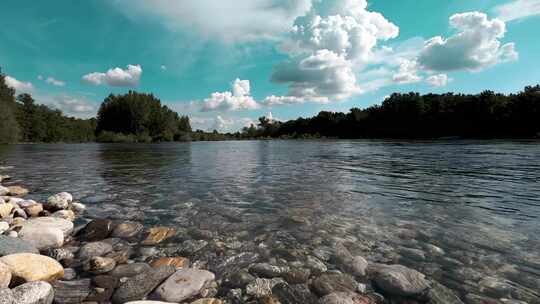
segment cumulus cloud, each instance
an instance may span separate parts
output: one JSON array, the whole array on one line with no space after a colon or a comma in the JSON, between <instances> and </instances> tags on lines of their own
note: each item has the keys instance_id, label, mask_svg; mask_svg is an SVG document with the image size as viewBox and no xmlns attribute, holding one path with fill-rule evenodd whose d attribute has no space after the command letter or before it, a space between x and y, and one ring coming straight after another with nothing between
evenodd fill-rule
<instances>
[{"instance_id":1,"label":"cumulus cloud","mask_svg":"<svg viewBox=\"0 0 540 304\"><path fill-rule=\"evenodd\" d=\"M32 92L34 89L33 83L29 82L20 81L13 77L9 76L5 76L5 81L7 86L12 88L16 90L17 93L25 93Z\"/></svg>"},{"instance_id":2,"label":"cumulus cloud","mask_svg":"<svg viewBox=\"0 0 540 304\"><path fill-rule=\"evenodd\" d=\"M436 74L438 75L433 75L426 78L426 82L430 85L436 87L442 87L447 85L450 80L450 79L447 74Z\"/></svg>"},{"instance_id":3,"label":"cumulus cloud","mask_svg":"<svg viewBox=\"0 0 540 304\"><path fill-rule=\"evenodd\" d=\"M328 102L332 100L341 100L362 92L355 75L356 70L369 63L373 56L373 51L379 41L384 41L396 37L399 33L399 28L384 18L380 13L367 11L367 0L337 0L330 9L329 13L323 14L320 7L315 6L305 15L297 18L290 32L289 38L283 44L281 49L292 58L276 66L271 78L273 82L288 85L289 90L287 96L272 96L264 101L268 104L278 104L295 103L309 101Z\"/></svg>"},{"instance_id":4,"label":"cumulus cloud","mask_svg":"<svg viewBox=\"0 0 540 304\"><path fill-rule=\"evenodd\" d=\"M51 105L60 110L67 115L82 118L87 118L95 116L97 109L95 105L87 100L80 98L69 96L67 95L53 96Z\"/></svg>"},{"instance_id":5,"label":"cumulus cloud","mask_svg":"<svg viewBox=\"0 0 540 304\"><path fill-rule=\"evenodd\" d=\"M256 125L256 123L253 119L245 117L235 118L231 118L225 117L221 115L218 115L214 117L200 117L194 116L190 117L190 121L194 130L198 129L207 131L212 132L213 130L217 130L221 132L235 132L239 130L244 127L248 127L252 124Z\"/></svg>"},{"instance_id":6,"label":"cumulus cloud","mask_svg":"<svg viewBox=\"0 0 540 304\"><path fill-rule=\"evenodd\" d=\"M494 9L496 13L498 18L506 22L525 18L537 15L540 15L540 0L515 0L507 3L496 6Z\"/></svg>"},{"instance_id":7,"label":"cumulus cloud","mask_svg":"<svg viewBox=\"0 0 540 304\"><path fill-rule=\"evenodd\" d=\"M163 23L170 28L174 30L190 28L203 35L225 41L243 41L264 38L273 38L288 30L298 16L305 14L311 7L311 0L239 0L231 1L197 0L116 0L112 3L122 12L127 14L133 18L149 17Z\"/></svg>"},{"instance_id":8,"label":"cumulus cloud","mask_svg":"<svg viewBox=\"0 0 540 304\"><path fill-rule=\"evenodd\" d=\"M249 80L244 80L236 79L232 84L232 91L218 92L211 94L211 96L203 101L201 109L203 111L225 111L246 110L250 110L259 108L259 104L254 99L251 95L251 88Z\"/></svg>"},{"instance_id":9,"label":"cumulus cloud","mask_svg":"<svg viewBox=\"0 0 540 304\"><path fill-rule=\"evenodd\" d=\"M94 72L83 76L81 80L85 83L93 85L107 85L117 87L134 87L139 85L141 75L143 71L141 65L128 65L126 70L117 67L109 70L105 73L99 72Z\"/></svg>"},{"instance_id":10,"label":"cumulus cloud","mask_svg":"<svg viewBox=\"0 0 540 304\"><path fill-rule=\"evenodd\" d=\"M450 26L459 32L446 39L440 36L434 37L426 41L418 59L421 66L427 70L443 72L461 70L478 71L499 63L516 60L518 56L513 43L502 44L500 40L504 37L506 30L505 24L502 20L496 19L489 20L486 14L478 12L466 12L468 13L456 14L450 17Z\"/></svg>"},{"instance_id":11,"label":"cumulus cloud","mask_svg":"<svg viewBox=\"0 0 540 304\"><path fill-rule=\"evenodd\" d=\"M398 73L394 74L392 79L395 83L402 84L416 83L422 80L422 77L418 75L418 63L415 61L406 60L402 60L400 64Z\"/></svg>"}]
</instances>

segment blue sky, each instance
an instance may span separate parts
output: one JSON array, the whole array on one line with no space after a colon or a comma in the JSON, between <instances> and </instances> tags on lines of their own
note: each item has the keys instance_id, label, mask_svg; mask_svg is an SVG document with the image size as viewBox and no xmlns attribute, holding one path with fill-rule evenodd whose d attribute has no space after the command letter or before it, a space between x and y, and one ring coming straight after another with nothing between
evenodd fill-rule
<instances>
[{"instance_id":1,"label":"blue sky","mask_svg":"<svg viewBox=\"0 0 540 304\"><path fill-rule=\"evenodd\" d=\"M0 4L0 66L17 92L31 92L37 101L60 109L71 116L92 117L107 94L134 90L154 93L168 106L191 117L194 127L205 129L236 130L264 115L283 120L316 114L320 110L347 111L352 107L364 107L379 103L392 92L453 92L473 93L488 89L505 93L519 91L525 86L540 83L540 44L537 37L540 26L540 0L463 0L441 1L425 0L379 1L349 0L122 0L57 1L5 0Z\"/></svg>"}]
</instances>

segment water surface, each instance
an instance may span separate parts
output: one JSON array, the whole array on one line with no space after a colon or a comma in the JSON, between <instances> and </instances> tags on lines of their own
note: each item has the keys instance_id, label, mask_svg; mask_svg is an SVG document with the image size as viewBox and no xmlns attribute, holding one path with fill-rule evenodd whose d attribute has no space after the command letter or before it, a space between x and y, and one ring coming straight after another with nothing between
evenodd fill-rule
<instances>
[{"instance_id":1,"label":"water surface","mask_svg":"<svg viewBox=\"0 0 540 304\"><path fill-rule=\"evenodd\" d=\"M0 146L0 164L14 167L5 171L14 177L13 183L20 183L30 189L32 198L43 199L52 193L69 191L89 205L88 216L142 221L146 224L207 229L225 235L245 235L248 241L264 235L279 238L278 243L288 248L299 248L307 251L331 249L332 241L344 241L355 254L361 254L371 261L404 264L430 275L463 297L470 293L495 296L480 285L485 278L493 278L533 290L540 290L540 142L476 141L415 142L375 141L244 141L234 142L123 145L119 144L36 145ZM444 249L444 256L430 253L430 244ZM425 258L418 257L414 250L424 251ZM191 205L197 212L186 211ZM531 302L539 301L533 296Z\"/></svg>"}]
</instances>

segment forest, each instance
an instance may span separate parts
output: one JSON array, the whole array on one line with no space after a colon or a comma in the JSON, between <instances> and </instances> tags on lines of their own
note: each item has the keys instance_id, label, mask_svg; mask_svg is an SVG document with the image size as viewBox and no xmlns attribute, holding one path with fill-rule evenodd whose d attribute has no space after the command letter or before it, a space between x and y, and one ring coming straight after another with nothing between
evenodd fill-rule
<instances>
[{"instance_id":1,"label":"forest","mask_svg":"<svg viewBox=\"0 0 540 304\"><path fill-rule=\"evenodd\" d=\"M322 137L351 139L362 138L432 139L437 138L535 138L540 136L540 85L526 87L519 93L506 95L487 91L475 95L453 94L455 93L421 95L417 93L395 93L385 99L381 105L375 105L365 109L353 108L347 113L321 111L317 116L309 118L301 118L284 122L273 121L261 116L258 125L242 129L242 137L249 138L318 138Z\"/></svg>"},{"instance_id":2,"label":"forest","mask_svg":"<svg viewBox=\"0 0 540 304\"><path fill-rule=\"evenodd\" d=\"M64 116L61 111L37 103L29 93L16 96L15 90L6 85L4 76L0 71L0 143L31 142L150 142L288 138L340 138L345 139L368 138L423 139L448 138L536 138L540 136L540 85L525 87L523 91L508 95L487 91L477 94L460 94L448 93L442 94L394 93L379 104L364 109L354 108L347 113L323 111L311 118L300 118L283 122L261 117L257 125L244 128L240 132L223 134L218 132L193 131L188 116L182 116L163 105L154 95L130 91L122 95L108 95L101 105L96 118L82 119Z\"/></svg>"}]
</instances>

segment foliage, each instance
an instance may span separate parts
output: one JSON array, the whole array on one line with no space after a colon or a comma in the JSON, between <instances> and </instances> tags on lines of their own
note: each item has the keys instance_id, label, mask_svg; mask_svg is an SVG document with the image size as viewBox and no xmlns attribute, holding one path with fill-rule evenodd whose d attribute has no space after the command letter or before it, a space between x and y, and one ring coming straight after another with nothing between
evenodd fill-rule
<instances>
[{"instance_id":1,"label":"foliage","mask_svg":"<svg viewBox=\"0 0 540 304\"><path fill-rule=\"evenodd\" d=\"M16 105L14 97L15 93L14 89L8 87L5 81L5 76L0 72L0 143L8 143L17 142L19 135L19 127L15 117Z\"/></svg>"},{"instance_id":2,"label":"foliage","mask_svg":"<svg viewBox=\"0 0 540 304\"><path fill-rule=\"evenodd\" d=\"M98 140L105 138L109 140L116 138L124 141L124 138L107 134L102 137L102 132L110 132L120 134L127 136L133 135L136 142L138 138L151 138L152 141L172 141L176 139L181 139L185 132L191 132L189 120L187 116L180 117L177 113L171 110L166 106L162 106L160 100L156 98L151 94L146 94L131 91L124 95L109 95L102 104L98 112L96 133L98 134Z\"/></svg>"},{"instance_id":3,"label":"foliage","mask_svg":"<svg viewBox=\"0 0 540 304\"><path fill-rule=\"evenodd\" d=\"M246 138L295 138L318 137L349 138L436 138L451 137L474 138L528 138L540 136L540 85L528 87L518 94L502 95L488 90L476 95L466 95L449 93L421 95L417 93L400 94L395 92L381 104L364 109L352 108L349 113L329 112L324 111L311 118L301 118L285 122L271 121L261 118L259 125L243 129L241 137Z\"/></svg>"}]
</instances>

